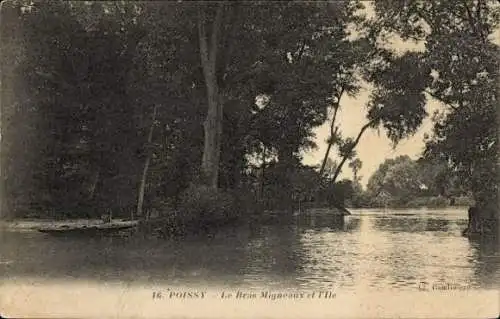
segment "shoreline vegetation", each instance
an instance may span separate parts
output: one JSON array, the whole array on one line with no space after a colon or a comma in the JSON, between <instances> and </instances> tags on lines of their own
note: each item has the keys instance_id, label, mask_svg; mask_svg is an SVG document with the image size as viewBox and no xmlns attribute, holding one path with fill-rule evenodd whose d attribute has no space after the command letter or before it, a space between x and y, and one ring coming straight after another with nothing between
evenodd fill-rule
<instances>
[{"instance_id":1,"label":"shoreline vegetation","mask_svg":"<svg viewBox=\"0 0 500 319\"><path fill-rule=\"evenodd\" d=\"M248 223L248 224L284 221L284 217L295 217L326 213L328 215L342 217L352 215L334 208L326 208L325 206L305 205L298 208L292 213L277 210L273 211L266 210L248 215L234 214L232 218L228 216L220 216L219 220L212 217L208 219L203 220L199 218L195 219L185 216L181 218L182 213L174 210L160 214L157 213L152 215L147 219L143 219L139 220L139 226L144 228L157 227L178 224L187 224L196 220L196 224L204 224L209 227L211 223L220 226L235 224ZM68 225L78 227L102 225L110 222L101 218L89 218L87 219L79 217L56 218L34 213L23 216L0 220L0 229L32 230L36 230L42 227L52 226L57 227ZM350 210L366 209L387 210L427 209L434 210L455 208L464 210L464 218L467 218L466 213L472 202L468 198L464 198L463 201L458 201L452 206L448 202L440 200L436 201L434 197L427 198L419 198L411 203L404 205L395 205L383 207L379 206L360 206L354 207L350 205L346 206ZM126 222L131 220L130 217L122 217L113 218L111 222ZM387 212L380 212L381 215Z\"/></svg>"},{"instance_id":2,"label":"shoreline vegetation","mask_svg":"<svg viewBox=\"0 0 500 319\"><path fill-rule=\"evenodd\" d=\"M138 223L128 229L116 231L109 231L109 234L117 234L121 236L150 236L168 239L190 236L207 235L225 229L243 226L254 227L277 224L284 225L299 223L304 218L308 219L317 214L323 218L327 217L331 226L338 227L344 225L346 216L352 214L336 208L308 204L291 211L277 210L262 210L254 209L250 212L231 208L220 211L223 213L207 215L201 212L205 210L189 214L184 214L180 211L173 210L161 213L149 214L147 218L135 219ZM131 217L119 217L112 219L95 218L91 219L74 218L54 218L40 216L20 217L8 220L0 220L0 230L21 231L41 231L45 229L51 229L56 233L64 235L64 229L72 229L74 234L87 235L92 235L91 229L122 224L130 223ZM462 209L464 213L463 219L467 219L467 212L471 203L469 198L463 198L453 201L453 205L439 197L421 197L403 205L380 206L348 207L348 209L375 209L382 215L403 210L414 209L439 210L453 208ZM471 229L471 220L468 220L468 226L462 231L462 235L468 237L488 237L498 235L497 231L489 225L490 229L478 231L474 228ZM495 225L494 221L490 221L491 225ZM108 233L105 229L101 234ZM475 220L472 225L479 222Z\"/></svg>"},{"instance_id":3,"label":"shoreline vegetation","mask_svg":"<svg viewBox=\"0 0 500 319\"><path fill-rule=\"evenodd\" d=\"M348 207L353 208L377 208L400 209L423 208L427 208L431 209L436 208L459 207L463 207L467 208L473 206L474 206L474 201L471 197L467 196L453 197L449 198L441 196L422 196L411 199L407 202L401 203L397 201L389 201L384 205L377 204L373 205L357 206L348 205Z\"/></svg>"},{"instance_id":4,"label":"shoreline vegetation","mask_svg":"<svg viewBox=\"0 0 500 319\"><path fill-rule=\"evenodd\" d=\"M474 202L471 196L411 196L402 197L385 195L381 201L381 196L374 196L373 185L366 190L350 181L343 180L343 182L335 184L325 194L324 189L308 193L302 188L293 195L295 200L289 205L273 202L270 197L260 193L260 198L250 191L229 191L215 190L203 185L190 185L182 194L177 203L165 202L155 207L147 205L142 216L132 214L133 208L124 209L120 208L88 211L84 213L77 211L64 212L56 211L31 211L13 218L2 223L2 227L9 224L8 228L21 230L38 229L49 227L57 228L63 225L72 228L83 228L126 221L137 220L138 224L134 229L143 234L151 234L166 238L194 234L209 233L215 230L236 226L247 225L252 227L278 223L287 224L299 217L322 213L331 217L334 224L343 224L345 215L350 215L349 209L372 208L376 209L393 210L418 208L439 209L454 207L464 207L464 218L467 218L467 208L473 206ZM321 201L313 199L315 194L323 197Z\"/></svg>"}]
</instances>

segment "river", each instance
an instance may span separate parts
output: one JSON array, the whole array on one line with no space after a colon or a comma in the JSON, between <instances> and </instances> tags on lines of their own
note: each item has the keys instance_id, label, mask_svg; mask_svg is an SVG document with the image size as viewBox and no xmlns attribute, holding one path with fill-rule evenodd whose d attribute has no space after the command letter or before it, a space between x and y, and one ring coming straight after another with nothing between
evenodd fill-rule
<instances>
[{"instance_id":1,"label":"river","mask_svg":"<svg viewBox=\"0 0 500 319\"><path fill-rule=\"evenodd\" d=\"M476 291L492 291L500 286L500 257L496 241L472 240L461 236L461 232L466 226L466 209L453 209L436 210L419 209L413 210L354 210L342 225L333 225L328 215L302 219L290 225L270 225L254 228L244 227L222 230L212 234L171 240L138 236L90 238L74 237L61 238L31 231L1 231L0 272L3 287L25 284L36 285L61 283L78 285L93 283L97 287L117 285L148 287L216 287L223 289L270 290L299 289L305 291L343 291L346 295L363 292L414 293L424 290L439 290Z\"/></svg>"}]
</instances>

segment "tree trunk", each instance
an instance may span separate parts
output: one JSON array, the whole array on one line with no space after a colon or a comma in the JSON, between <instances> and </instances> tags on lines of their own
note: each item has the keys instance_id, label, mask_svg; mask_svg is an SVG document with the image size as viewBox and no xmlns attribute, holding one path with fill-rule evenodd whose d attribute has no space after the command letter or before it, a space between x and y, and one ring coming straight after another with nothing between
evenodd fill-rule
<instances>
[{"instance_id":1,"label":"tree trunk","mask_svg":"<svg viewBox=\"0 0 500 319\"><path fill-rule=\"evenodd\" d=\"M218 41L218 34L220 27L222 15L222 4L217 9L216 16L212 26L212 30L209 41L205 28L205 13L199 8L198 27L201 63L203 70L207 91L208 110L204 125L204 147L201 168L203 182L213 188L218 188L218 182L221 142L223 111L223 105L219 90L216 73L216 61Z\"/></svg>"},{"instance_id":2,"label":"tree trunk","mask_svg":"<svg viewBox=\"0 0 500 319\"><path fill-rule=\"evenodd\" d=\"M473 208L473 214L469 214L469 221L467 229L467 235L472 235L476 234L483 235L491 235L498 234L498 221L499 223L498 212L499 208L498 205L498 201L488 196L483 196L482 191L478 191L480 192L473 194L475 205Z\"/></svg>"},{"instance_id":3,"label":"tree trunk","mask_svg":"<svg viewBox=\"0 0 500 319\"><path fill-rule=\"evenodd\" d=\"M152 154L151 146L154 127L155 125L157 109L157 105L155 105L153 110L152 121L149 132L148 136L146 158L142 174L140 183L138 196L136 213L137 217L142 216L143 214L143 208L145 188L147 177L148 172ZM134 216L132 212L131 218L133 221Z\"/></svg>"},{"instance_id":4,"label":"tree trunk","mask_svg":"<svg viewBox=\"0 0 500 319\"><path fill-rule=\"evenodd\" d=\"M262 153L262 162L261 166L259 179L258 181L259 185L258 190L258 198L259 202L262 202L264 197L264 184L265 180L266 158L266 152L265 148L263 148Z\"/></svg>"},{"instance_id":5,"label":"tree trunk","mask_svg":"<svg viewBox=\"0 0 500 319\"><path fill-rule=\"evenodd\" d=\"M337 101L335 106L334 107L334 111L332 119L330 126L330 138L328 141L328 145L322 163L319 174L320 178L323 176L327 160L329 156L330 150L334 143L334 136L335 136L337 132L337 128L335 128L335 125L337 113L340 106L340 100L344 92L344 91L343 87L337 98Z\"/></svg>"},{"instance_id":6,"label":"tree trunk","mask_svg":"<svg viewBox=\"0 0 500 319\"><path fill-rule=\"evenodd\" d=\"M355 140L351 148L347 154L343 157L336 170L333 177L333 182L335 182L339 175L341 171L343 166L352 152L358 144L362 136L366 130L367 129L372 125L375 120L371 120L362 127Z\"/></svg>"},{"instance_id":7,"label":"tree trunk","mask_svg":"<svg viewBox=\"0 0 500 319\"><path fill-rule=\"evenodd\" d=\"M334 143L329 142L323 159L319 174L320 178L323 176L326 165L326 163L328 159L331 148L333 144Z\"/></svg>"},{"instance_id":8,"label":"tree trunk","mask_svg":"<svg viewBox=\"0 0 500 319\"><path fill-rule=\"evenodd\" d=\"M100 176L100 166L93 174L92 179L91 177L91 182L90 186L88 190L88 198L90 202L94 199L94 196L97 184L98 184Z\"/></svg>"},{"instance_id":9,"label":"tree trunk","mask_svg":"<svg viewBox=\"0 0 500 319\"><path fill-rule=\"evenodd\" d=\"M291 185L290 177L293 172L293 152L289 147L280 151L278 155L278 166L277 166L280 178L279 179L279 208L291 213L293 212L293 204L292 189L293 185Z\"/></svg>"}]
</instances>

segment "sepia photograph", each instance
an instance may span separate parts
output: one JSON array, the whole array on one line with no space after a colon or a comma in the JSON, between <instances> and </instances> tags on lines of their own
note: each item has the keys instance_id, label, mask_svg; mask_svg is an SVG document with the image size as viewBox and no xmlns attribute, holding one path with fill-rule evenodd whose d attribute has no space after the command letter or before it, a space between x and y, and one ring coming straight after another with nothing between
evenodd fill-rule
<instances>
[{"instance_id":1,"label":"sepia photograph","mask_svg":"<svg viewBox=\"0 0 500 319\"><path fill-rule=\"evenodd\" d=\"M499 165L500 1L487 0L171 1L117 1L5 0L0 8L0 318L497 318L500 314Z\"/></svg>"}]
</instances>

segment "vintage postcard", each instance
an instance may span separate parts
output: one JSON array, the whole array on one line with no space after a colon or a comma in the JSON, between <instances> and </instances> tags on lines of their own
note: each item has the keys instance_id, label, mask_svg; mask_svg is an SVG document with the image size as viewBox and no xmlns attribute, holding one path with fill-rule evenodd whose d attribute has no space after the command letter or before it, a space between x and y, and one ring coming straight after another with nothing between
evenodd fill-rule
<instances>
[{"instance_id":1,"label":"vintage postcard","mask_svg":"<svg viewBox=\"0 0 500 319\"><path fill-rule=\"evenodd\" d=\"M500 3L496 1L162 1L67 1L11 0L0 3L1 110L0 317L13 318L497 318L500 313L500 278L498 176L498 107L500 56Z\"/></svg>"}]
</instances>

